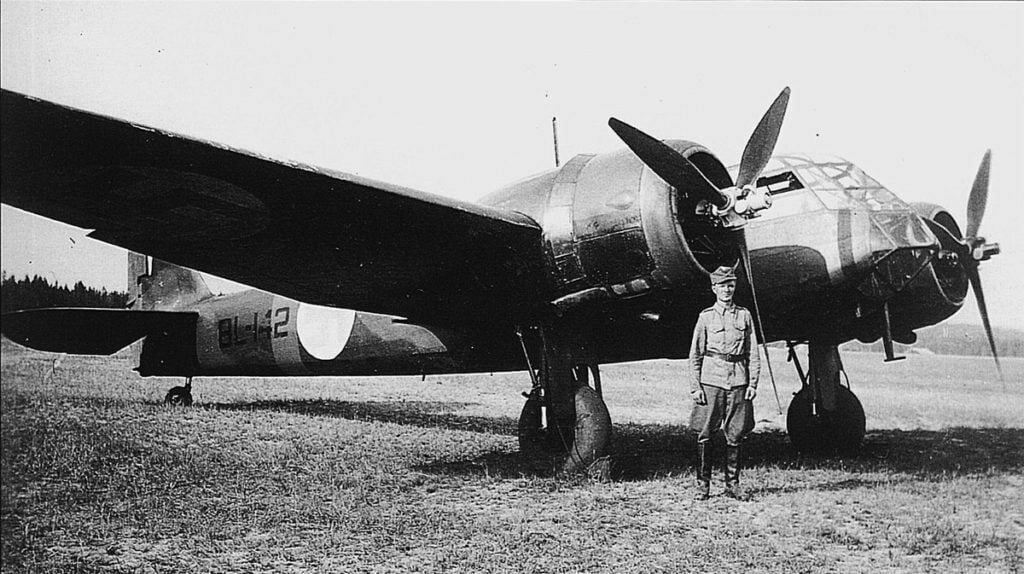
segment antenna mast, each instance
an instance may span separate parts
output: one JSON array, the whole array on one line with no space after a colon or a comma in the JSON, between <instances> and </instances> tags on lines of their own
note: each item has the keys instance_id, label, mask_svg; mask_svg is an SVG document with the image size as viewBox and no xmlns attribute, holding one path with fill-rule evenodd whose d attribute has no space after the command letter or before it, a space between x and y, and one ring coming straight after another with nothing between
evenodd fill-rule
<instances>
[{"instance_id":1,"label":"antenna mast","mask_svg":"<svg viewBox=\"0 0 1024 574\"><path fill-rule=\"evenodd\" d=\"M552 120L553 142L554 148L554 152L555 166L560 168L559 151L558 145L557 122L557 117L553 117Z\"/></svg>"}]
</instances>

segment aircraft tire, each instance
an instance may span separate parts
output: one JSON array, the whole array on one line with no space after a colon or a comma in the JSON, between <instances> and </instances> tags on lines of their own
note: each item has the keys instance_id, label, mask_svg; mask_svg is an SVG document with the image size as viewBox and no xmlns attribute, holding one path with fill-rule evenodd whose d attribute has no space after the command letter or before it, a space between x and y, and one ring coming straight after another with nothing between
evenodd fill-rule
<instances>
[{"instance_id":1,"label":"aircraft tire","mask_svg":"<svg viewBox=\"0 0 1024 574\"><path fill-rule=\"evenodd\" d=\"M183 386L177 386L170 389L165 396L165 404L176 406L183 406L187 407L192 405L193 399L189 389Z\"/></svg>"},{"instance_id":2,"label":"aircraft tire","mask_svg":"<svg viewBox=\"0 0 1024 574\"><path fill-rule=\"evenodd\" d=\"M862 444L865 434L866 422L864 410L859 400L848 388L840 386L837 391L838 408L832 413L823 412L816 415L812 415L812 395L809 388L804 388L796 394L790 404L787 415L787 430L792 444L798 451L807 453L828 454L834 453L849 454L857 452Z\"/></svg>"},{"instance_id":3,"label":"aircraft tire","mask_svg":"<svg viewBox=\"0 0 1024 574\"><path fill-rule=\"evenodd\" d=\"M603 400L594 389L588 386L580 386L575 393L576 420L575 435L564 440L541 427L541 404L538 398L532 397L528 399L522 410L519 421L519 440L520 452L526 463L538 471L555 470L561 473L574 473L589 470L600 465L597 473L606 476L608 472L606 454L611 439L612 425L609 413Z\"/></svg>"}]
</instances>

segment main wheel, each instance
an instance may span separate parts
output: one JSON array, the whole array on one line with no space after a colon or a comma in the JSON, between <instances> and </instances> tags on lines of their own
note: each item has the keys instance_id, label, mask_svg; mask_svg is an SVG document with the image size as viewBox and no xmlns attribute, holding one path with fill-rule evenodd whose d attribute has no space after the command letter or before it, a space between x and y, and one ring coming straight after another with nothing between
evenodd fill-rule
<instances>
[{"instance_id":1,"label":"main wheel","mask_svg":"<svg viewBox=\"0 0 1024 574\"><path fill-rule=\"evenodd\" d=\"M837 389L837 410L830 412L821 410L816 414L812 414L813 399L810 387L805 387L795 395L790 404L787 415L787 430L792 444L798 451L820 453L854 453L860 448L865 434L866 422L864 410L859 400L848 388L840 386Z\"/></svg>"},{"instance_id":2,"label":"main wheel","mask_svg":"<svg viewBox=\"0 0 1024 574\"><path fill-rule=\"evenodd\" d=\"M611 438L612 424L606 405L594 389L588 386L580 386L575 393L576 422L574 437L563 437L554 432L542 427L540 398L531 396L523 407L519 421L519 442L521 455L530 463L558 469L564 473L571 473L587 469L596 461L605 456Z\"/></svg>"},{"instance_id":3,"label":"main wheel","mask_svg":"<svg viewBox=\"0 0 1024 574\"><path fill-rule=\"evenodd\" d=\"M189 389L183 386L177 386L170 389L165 396L165 404L176 406L191 406L193 402L193 398Z\"/></svg>"}]
</instances>

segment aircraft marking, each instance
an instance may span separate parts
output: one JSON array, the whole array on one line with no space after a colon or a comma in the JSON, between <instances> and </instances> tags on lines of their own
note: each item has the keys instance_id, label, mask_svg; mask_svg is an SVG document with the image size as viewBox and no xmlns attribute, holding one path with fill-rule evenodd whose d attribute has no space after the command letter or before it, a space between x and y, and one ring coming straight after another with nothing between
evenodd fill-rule
<instances>
[{"instance_id":1,"label":"aircraft marking","mask_svg":"<svg viewBox=\"0 0 1024 574\"><path fill-rule=\"evenodd\" d=\"M307 375L308 371L303 363L301 355L301 345L297 337L290 336L291 331L289 327L292 312L291 307L298 305L295 301L279 296L274 296L272 306L275 310L274 315L275 320L272 328L274 336L270 338L274 362L285 375Z\"/></svg>"},{"instance_id":2,"label":"aircraft marking","mask_svg":"<svg viewBox=\"0 0 1024 574\"><path fill-rule=\"evenodd\" d=\"M318 360L333 360L342 352L350 337L355 320L356 313L352 310L305 304L300 303L298 307L296 329L300 343L307 353Z\"/></svg>"},{"instance_id":3,"label":"aircraft marking","mask_svg":"<svg viewBox=\"0 0 1024 574\"><path fill-rule=\"evenodd\" d=\"M281 307L274 310L268 309L264 315L266 323L260 325L260 313L253 311L250 323L247 317L232 316L217 320L218 338L218 344L221 349L259 343L261 339L280 338L289 336L290 307Z\"/></svg>"}]
</instances>

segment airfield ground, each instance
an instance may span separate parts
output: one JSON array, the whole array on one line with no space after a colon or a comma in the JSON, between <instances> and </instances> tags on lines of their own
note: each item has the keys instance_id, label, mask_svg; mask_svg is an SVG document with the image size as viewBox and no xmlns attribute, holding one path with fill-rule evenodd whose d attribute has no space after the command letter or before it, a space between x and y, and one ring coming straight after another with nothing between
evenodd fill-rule
<instances>
[{"instance_id":1,"label":"airfield ground","mask_svg":"<svg viewBox=\"0 0 1024 574\"><path fill-rule=\"evenodd\" d=\"M527 469L516 453L515 428L526 374L334 379L196 379L194 393L198 406L182 410L161 405L164 392L181 380L137 378L125 359L47 355L2 342L2 572L615 572L717 572L741 568L750 572L1024 571L1024 359L1005 360L1006 387L997 382L990 359L920 356L885 365L878 354L845 353L844 362L868 416L868 438L860 455L838 459L801 457L790 450L768 381L757 398L758 429L749 443L750 468L743 477L754 498L745 504L716 495L707 503L691 503L693 435L683 424L688 415L680 362L663 361L603 367L605 395L616 425L611 480L553 477ZM791 366L772 352L782 403L799 387Z\"/></svg>"}]
</instances>

